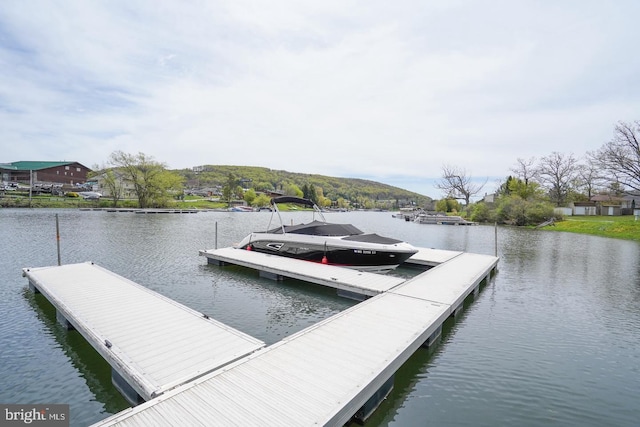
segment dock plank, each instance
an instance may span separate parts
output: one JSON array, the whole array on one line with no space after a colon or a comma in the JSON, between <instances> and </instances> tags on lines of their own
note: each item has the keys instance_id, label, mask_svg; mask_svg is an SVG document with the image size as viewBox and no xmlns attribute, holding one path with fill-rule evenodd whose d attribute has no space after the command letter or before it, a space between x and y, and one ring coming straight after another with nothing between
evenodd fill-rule
<instances>
[{"instance_id":1,"label":"dock plank","mask_svg":"<svg viewBox=\"0 0 640 427\"><path fill-rule=\"evenodd\" d=\"M233 425L256 426L311 425L343 425L419 347L448 316L448 305L387 293L372 298L228 366L164 395L161 399L151 401L102 421L95 426L137 426L144 417L149 420L163 420L172 415L184 425Z\"/></svg>"},{"instance_id":2,"label":"dock plank","mask_svg":"<svg viewBox=\"0 0 640 427\"><path fill-rule=\"evenodd\" d=\"M367 296L373 296L385 292L401 283L406 279L391 276L359 271L342 267L328 265L267 254L228 247L212 250L200 251L200 255L218 261L242 266L304 281L355 293Z\"/></svg>"},{"instance_id":3,"label":"dock plank","mask_svg":"<svg viewBox=\"0 0 640 427\"><path fill-rule=\"evenodd\" d=\"M475 290L479 284L498 263L499 257L470 253L463 253L452 258L448 261L429 270L427 274L422 274L415 277L394 288L391 292L402 295L429 300L450 305L454 312L469 294Z\"/></svg>"},{"instance_id":4,"label":"dock plank","mask_svg":"<svg viewBox=\"0 0 640 427\"><path fill-rule=\"evenodd\" d=\"M463 253L464 252L429 248L417 248L420 250L408 259L405 263L431 267L437 266L450 260Z\"/></svg>"},{"instance_id":5,"label":"dock plank","mask_svg":"<svg viewBox=\"0 0 640 427\"><path fill-rule=\"evenodd\" d=\"M263 342L212 319L206 318L202 314L92 263L80 263L53 267L25 268L23 272L33 286L47 298L73 327L79 331L123 378L146 400L243 357L265 346Z\"/></svg>"},{"instance_id":6,"label":"dock plank","mask_svg":"<svg viewBox=\"0 0 640 427\"><path fill-rule=\"evenodd\" d=\"M233 425L256 426L309 425L333 426L345 424L383 386L420 346L439 334L444 322L469 293L476 289L484 278L489 278L499 258L483 255L458 253L450 257L447 261L384 293L380 294L227 366L166 394L160 399L151 401L97 423L95 427L113 426L132 427L169 418L181 425Z\"/></svg>"}]
</instances>

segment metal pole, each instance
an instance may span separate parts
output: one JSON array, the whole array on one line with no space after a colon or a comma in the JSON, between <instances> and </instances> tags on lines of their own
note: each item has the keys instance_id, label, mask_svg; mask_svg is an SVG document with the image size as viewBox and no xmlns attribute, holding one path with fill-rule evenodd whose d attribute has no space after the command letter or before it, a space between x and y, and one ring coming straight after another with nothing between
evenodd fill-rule
<instances>
[{"instance_id":1,"label":"metal pole","mask_svg":"<svg viewBox=\"0 0 640 427\"><path fill-rule=\"evenodd\" d=\"M58 266L61 266L60 244L59 222L59 221L58 214L55 215L56 223L56 230L57 250L57 254Z\"/></svg>"},{"instance_id":2,"label":"metal pole","mask_svg":"<svg viewBox=\"0 0 640 427\"><path fill-rule=\"evenodd\" d=\"M30 172L29 191L29 206L31 209L32 203L32 198L33 180L33 172L32 170L28 171Z\"/></svg>"},{"instance_id":3,"label":"metal pole","mask_svg":"<svg viewBox=\"0 0 640 427\"><path fill-rule=\"evenodd\" d=\"M494 222L494 254L497 258L498 254L498 250L497 235L497 222Z\"/></svg>"},{"instance_id":4,"label":"metal pole","mask_svg":"<svg viewBox=\"0 0 640 427\"><path fill-rule=\"evenodd\" d=\"M219 248L218 247L218 224L216 220L215 225L215 249Z\"/></svg>"}]
</instances>

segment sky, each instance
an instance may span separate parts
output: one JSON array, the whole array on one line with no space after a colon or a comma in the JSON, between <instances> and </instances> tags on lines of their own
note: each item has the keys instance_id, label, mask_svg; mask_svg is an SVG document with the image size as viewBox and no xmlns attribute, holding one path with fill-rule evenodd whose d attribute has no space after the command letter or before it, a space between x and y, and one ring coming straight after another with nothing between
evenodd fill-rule
<instances>
[{"instance_id":1,"label":"sky","mask_svg":"<svg viewBox=\"0 0 640 427\"><path fill-rule=\"evenodd\" d=\"M375 180L439 199L445 195L436 186L446 165L460 169L489 193L510 174L519 159L539 158L558 152L580 158L610 141L616 122L640 120L640 57L638 53L640 2L635 0L483 1L433 0L363 1L341 0L199 1L131 0L83 1L4 0L0 6L0 164L24 160L77 161L88 167L105 166L112 152L143 153L173 170L209 164L259 166L276 170Z\"/></svg>"}]
</instances>

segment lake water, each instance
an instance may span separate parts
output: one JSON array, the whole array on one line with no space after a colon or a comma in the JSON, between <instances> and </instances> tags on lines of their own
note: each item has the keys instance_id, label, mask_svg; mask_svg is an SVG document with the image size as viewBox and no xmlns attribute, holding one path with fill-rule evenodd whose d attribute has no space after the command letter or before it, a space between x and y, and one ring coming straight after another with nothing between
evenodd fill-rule
<instances>
[{"instance_id":1,"label":"lake water","mask_svg":"<svg viewBox=\"0 0 640 427\"><path fill-rule=\"evenodd\" d=\"M498 228L499 273L457 319L446 321L442 341L432 350L419 349L396 375L394 389L366 426L486 426L505 425L534 426L640 426L640 243L540 230ZM66 332L55 322L55 312L41 295L33 296L21 268L57 265L55 214L59 214L61 263L93 262L270 344L352 306L355 302L337 297L333 290L292 280L281 283L259 278L257 272L237 267L211 267L197 251L232 245L250 231L266 229L270 213L201 212L197 214L146 215L95 211L0 209L0 403L69 403L72 426L92 424L128 406L110 383L110 368L76 331ZM463 227L413 224L392 218L390 213L356 212L327 214L329 221L350 222L362 229L407 240L416 246L494 254L494 228L489 226Z\"/></svg>"}]
</instances>

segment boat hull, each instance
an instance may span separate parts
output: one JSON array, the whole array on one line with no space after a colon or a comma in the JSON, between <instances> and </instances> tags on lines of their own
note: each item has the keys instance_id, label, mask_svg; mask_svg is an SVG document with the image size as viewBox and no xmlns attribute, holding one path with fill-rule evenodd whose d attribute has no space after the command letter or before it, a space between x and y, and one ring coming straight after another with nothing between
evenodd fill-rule
<instances>
[{"instance_id":1,"label":"boat hull","mask_svg":"<svg viewBox=\"0 0 640 427\"><path fill-rule=\"evenodd\" d=\"M343 241L338 239L309 236L305 239L301 240L299 235L295 240L286 235L274 235L264 236L254 233L237 247L259 252L308 261L346 267L366 271L382 272L391 270L397 267L418 251L414 247L406 243L390 245L362 244L354 245L352 241Z\"/></svg>"}]
</instances>

